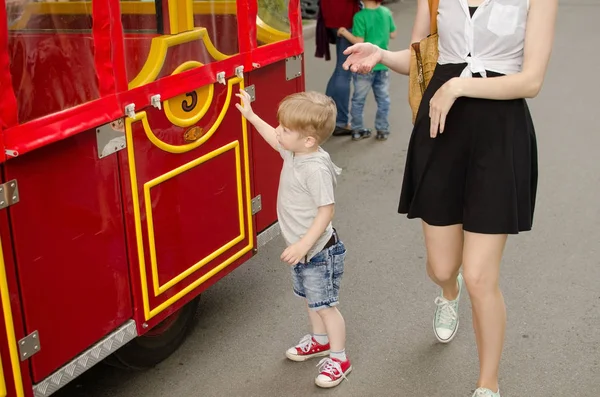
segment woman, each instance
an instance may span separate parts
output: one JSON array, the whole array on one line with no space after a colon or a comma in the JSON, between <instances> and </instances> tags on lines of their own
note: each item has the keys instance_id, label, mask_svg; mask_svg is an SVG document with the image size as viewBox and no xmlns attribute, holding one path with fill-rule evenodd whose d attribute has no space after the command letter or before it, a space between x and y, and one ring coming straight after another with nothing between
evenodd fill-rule
<instances>
[{"instance_id":1,"label":"woman","mask_svg":"<svg viewBox=\"0 0 600 397\"><path fill-rule=\"evenodd\" d=\"M436 299L437 308L434 317L434 333L441 342L451 342L458 328L458 308L464 280L472 302L474 327L479 355L480 373L475 397L499 397L498 373L505 331L506 315L503 297L498 284L500 264L507 235L531 230L537 182L537 152L533 124L524 98L533 98L540 92L551 52L558 0L441 0L438 13L439 59L434 75L423 97L409 145L399 210L410 218L421 218L427 251L427 270L430 278L443 289ZM343 67L363 74L380 62L399 73L408 75L410 50L396 52L384 51L370 44L365 43L352 46L346 52L349 56ZM429 0L418 0L418 9L411 42L420 41L429 34ZM458 274L462 263L463 275Z\"/></svg>"}]
</instances>

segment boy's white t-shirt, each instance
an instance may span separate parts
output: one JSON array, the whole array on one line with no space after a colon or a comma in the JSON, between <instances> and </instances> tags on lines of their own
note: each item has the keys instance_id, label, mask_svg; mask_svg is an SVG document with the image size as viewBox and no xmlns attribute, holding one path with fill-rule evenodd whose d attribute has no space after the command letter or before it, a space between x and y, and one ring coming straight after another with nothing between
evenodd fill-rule
<instances>
[{"instance_id":1,"label":"boy's white t-shirt","mask_svg":"<svg viewBox=\"0 0 600 397\"><path fill-rule=\"evenodd\" d=\"M319 207L335 203L334 190L337 183L336 176L341 174L341 169L333 163L328 153L321 148L316 152L299 156L280 147L279 151L284 161L280 177L277 204L278 219L282 234L288 246L298 242L306 233L312 224L317 214ZM309 251L307 255L308 260L321 251L332 236L333 230L331 222L314 245Z\"/></svg>"}]
</instances>

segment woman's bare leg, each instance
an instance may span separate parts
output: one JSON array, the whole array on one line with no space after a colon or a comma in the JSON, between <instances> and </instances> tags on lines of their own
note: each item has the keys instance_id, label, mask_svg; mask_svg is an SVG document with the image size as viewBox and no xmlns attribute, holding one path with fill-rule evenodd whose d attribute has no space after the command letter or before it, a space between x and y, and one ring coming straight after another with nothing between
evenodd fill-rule
<instances>
[{"instance_id":1,"label":"woman's bare leg","mask_svg":"<svg viewBox=\"0 0 600 397\"><path fill-rule=\"evenodd\" d=\"M503 296L499 287L499 275L500 265L506 241L508 235L490 235L465 232L463 259L463 273L467 288L471 299L473 311L473 321L479 355L480 367L480 375L478 383L478 387L488 388L494 392L498 392L498 379L499 367L504 341L506 322L506 311Z\"/></svg>"}]
</instances>

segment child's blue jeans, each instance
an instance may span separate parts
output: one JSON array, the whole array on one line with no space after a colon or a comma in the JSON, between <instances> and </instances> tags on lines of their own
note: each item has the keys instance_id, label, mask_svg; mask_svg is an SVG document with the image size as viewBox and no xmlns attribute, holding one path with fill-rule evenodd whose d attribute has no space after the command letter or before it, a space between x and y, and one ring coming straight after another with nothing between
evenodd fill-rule
<instances>
[{"instance_id":1,"label":"child's blue jeans","mask_svg":"<svg viewBox=\"0 0 600 397\"><path fill-rule=\"evenodd\" d=\"M388 118L390 106L389 89L389 70L383 70L381 71L374 71L367 74L353 73L354 91L352 99L351 114L352 117L351 124L353 130L357 130L364 129L363 114L366 98L372 87L377 105L377 111L375 121L375 127L376 131L389 132L389 123Z\"/></svg>"}]
</instances>

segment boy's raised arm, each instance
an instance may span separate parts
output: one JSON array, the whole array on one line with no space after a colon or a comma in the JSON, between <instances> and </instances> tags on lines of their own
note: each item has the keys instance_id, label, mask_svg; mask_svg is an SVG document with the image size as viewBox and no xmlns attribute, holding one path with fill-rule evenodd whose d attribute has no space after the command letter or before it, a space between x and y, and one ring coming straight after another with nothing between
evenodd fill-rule
<instances>
[{"instance_id":1,"label":"boy's raised arm","mask_svg":"<svg viewBox=\"0 0 600 397\"><path fill-rule=\"evenodd\" d=\"M242 114L257 130L263 138L274 150L279 151L279 146L276 133L274 128L263 120L257 115L254 112L250 104L251 100L250 96L245 90L240 90L240 93L235 95L241 99L241 104L235 104L236 107Z\"/></svg>"}]
</instances>

